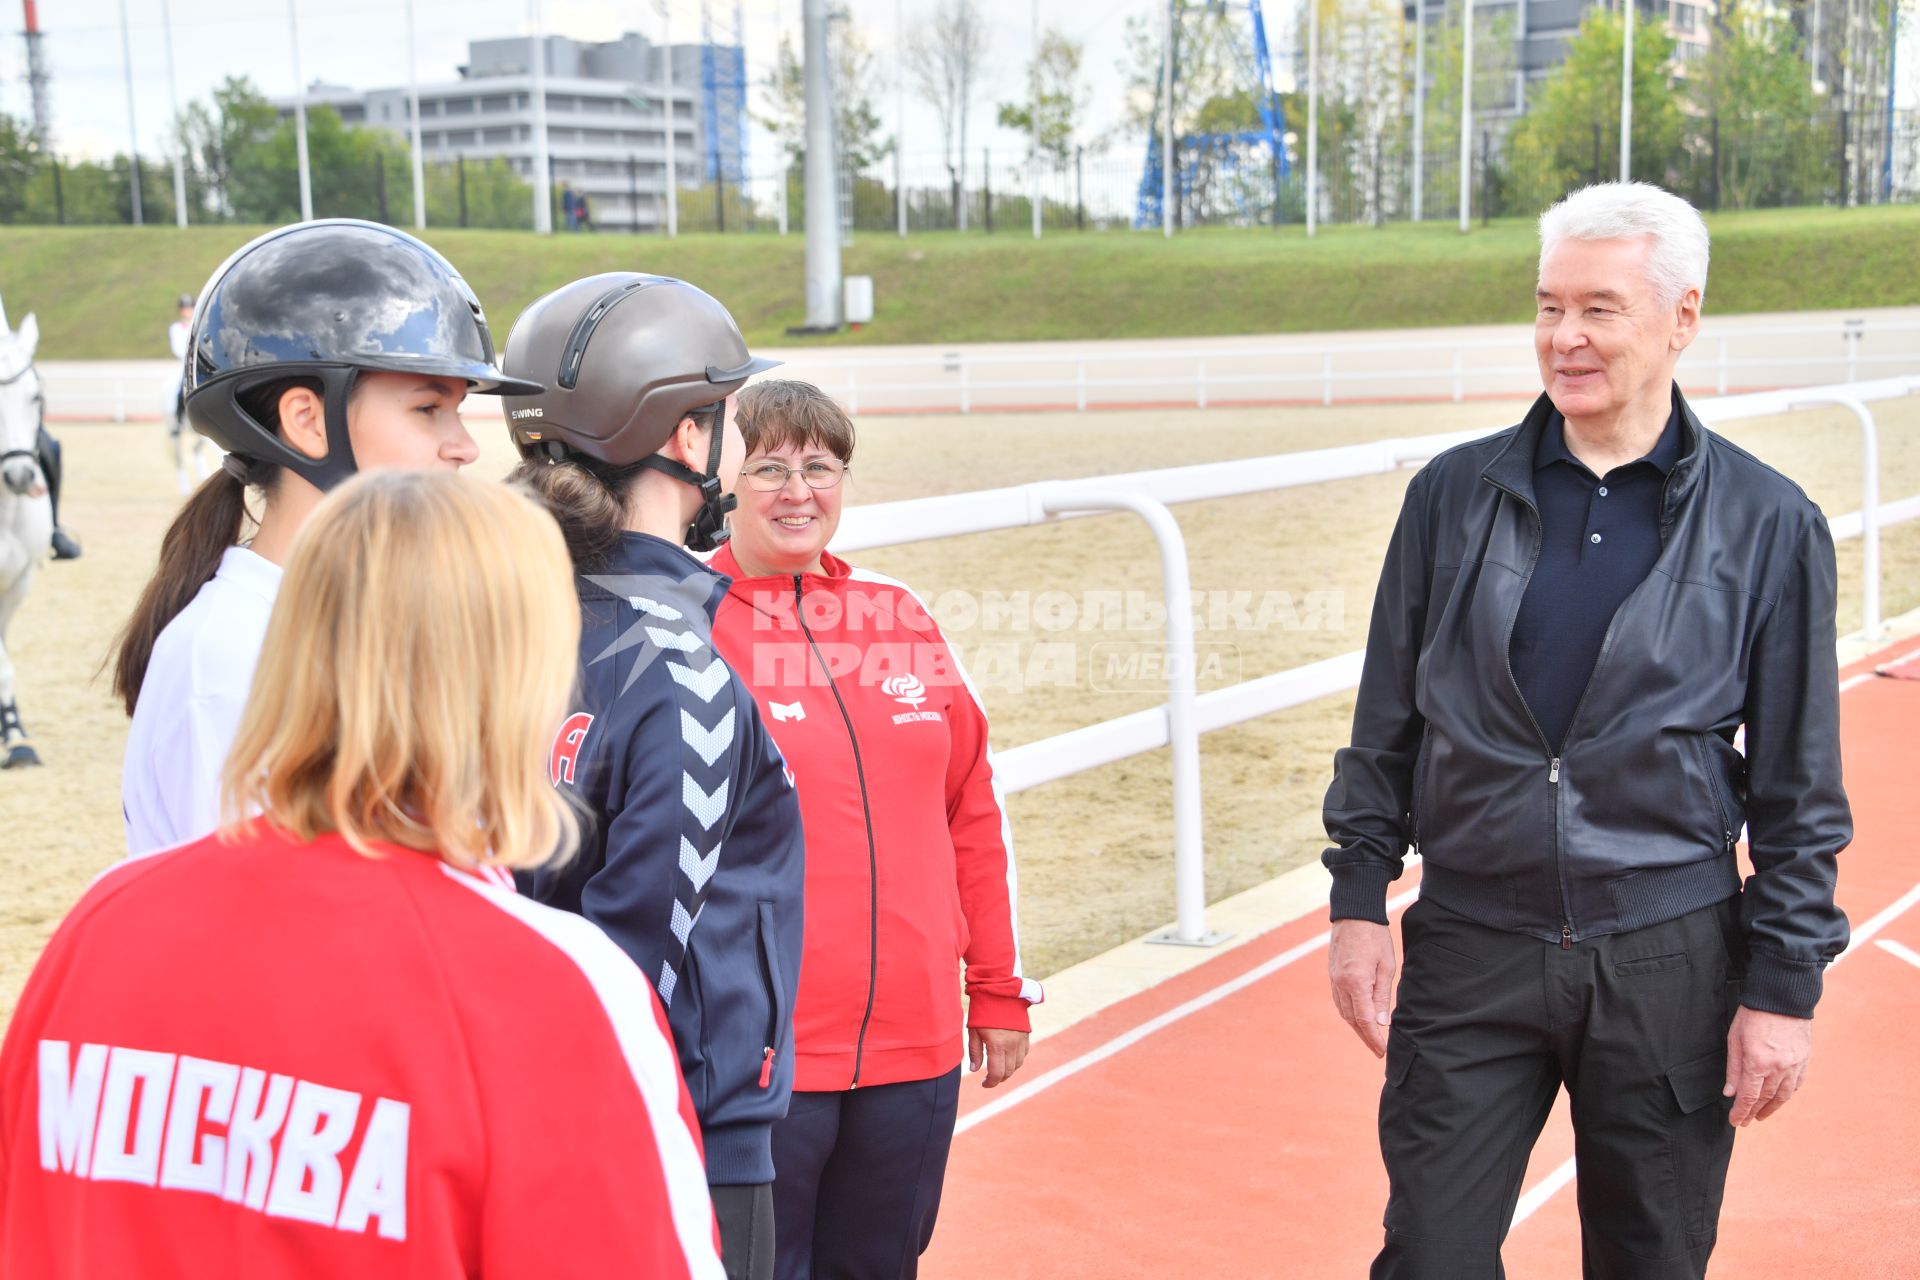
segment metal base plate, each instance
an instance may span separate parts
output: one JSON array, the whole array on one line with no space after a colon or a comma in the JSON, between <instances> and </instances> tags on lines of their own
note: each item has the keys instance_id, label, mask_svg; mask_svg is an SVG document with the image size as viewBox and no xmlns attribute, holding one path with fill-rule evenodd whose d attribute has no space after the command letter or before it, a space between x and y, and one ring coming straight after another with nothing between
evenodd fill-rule
<instances>
[{"instance_id":1,"label":"metal base plate","mask_svg":"<svg viewBox=\"0 0 1920 1280\"><path fill-rule=\"evenodd\" d=\"M1168 930L1145 939L1149 944L1208 948L1215 946L1231 938L1234 934L1226 932L1207 931L1197 941L1180 938L1175 930Z\"/></svg>"}]
</instances>

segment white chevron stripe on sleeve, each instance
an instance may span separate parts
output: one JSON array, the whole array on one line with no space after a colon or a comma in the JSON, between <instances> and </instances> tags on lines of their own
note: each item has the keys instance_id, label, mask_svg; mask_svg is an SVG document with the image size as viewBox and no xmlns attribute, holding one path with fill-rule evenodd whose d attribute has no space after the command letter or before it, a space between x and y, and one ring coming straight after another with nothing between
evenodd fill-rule
<instances>
[{"instance_id":1,"label":"white chevron stripe on sleeve","mask_svg":"<svg viewBox=\"0 0 1920 1280\"><path fill-rule=\"evenodd\" d=\"M694 925L696 917L688 912L683 904L676 899L673 903L671 929L676 940L684 947Z\"/></svg>"},{"instance_id":2,"label":"white chevron stripe on sleeve","mask_svg":"<svg viewBox=\"0 0 1920 1280\"><path fill-rule=\"evenodd\" d=\"M629 601L633 608L637 611L669 621L680 621L685 617L682 612L670 606L643 596L631 596Z\"/></svg>"},{"instance_id":3,"label":"white chevron stripe on sleeve","mask_svg":"<svg viewBox=\"0 0 1920 1280\"><path fill-rule=\"evenodd\" d=\"M703 859L688 839L682 836L679 867L691 883L695 893L701 893L716 869L721 849L717 846Z\"/></svg>"},{"instance_id":4,"label":"white chevron stripe on sleeve","mask_svg":"<svg viewBox=\"0 0 1920 1280\"><path fill-rule=\"evenodd\" d=\"M727 809L728 780L723 779L711 795L705 791L689 776L683 774L683 803L699 821L704 829L710 830Z\"/></svg>"},{"instance_id":5,"label":"white chevron stripe on sleeve","mask_svg":"<svg viewBox=\"0 0 1920 1280\"><path fill-rule=\"evenodd\" d=\"M672 1002L672 997L677 984L677 975L670 963L663 961L661 975L656 985L657 992L663 1005L670 1007Z\"/></svg>"},{"instance_id":6,"label":"white chevron stripe on sleeve","mask_svg":"<svg viewBox=\"0 0 1920 1280\"><path fill-rule=\"evenodd\" d=\"M683 739L710 767L733 743L735 711L730 707L719 723L711 730L706 729L684 708L680 711Z\"/></svg>"},{"instance_id":7,"label":"white chevron stripe on sleeve","mask_svg":"<svg viewBox=\"0 0 1920 1280\"><path fill-rule=\"evenodd\" d=\"M692 692L704 702L710 702L718 691L727 684L731 671L724 662L716 659L699 671L672 661L666 664L669 673L678 684Z\"/></svg>"},{"instance_id":8,"label":"white chevron stripe on sleeve","mask_svg":"<svg viewBox=\"0 0 1920 1280\"><path fill-rule=\"evenodd\" d=\"M644 629L650 641L659 649L687 653L697 652L704 647L699 636L691 632L678 632L648 625Z\"/></svg>"}]
</instances>

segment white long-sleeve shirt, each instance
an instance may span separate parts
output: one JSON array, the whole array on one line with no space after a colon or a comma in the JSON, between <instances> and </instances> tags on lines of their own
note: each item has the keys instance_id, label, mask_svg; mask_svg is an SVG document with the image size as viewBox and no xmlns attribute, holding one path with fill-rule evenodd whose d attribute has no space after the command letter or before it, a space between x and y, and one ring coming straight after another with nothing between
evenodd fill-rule
<instances>
[{"instance_id":1,"label":"white long-sleeve shirt","mask_svg":"<svg viewBox=\"0 0 1920 1280\"><path fill-rule=\"evenodd\" d=\"M123 769L122 794L129 852L136 855L197 839L219 826L219 777L244 708L282 573L281 568L243 546L226 550L218 570L157 638L134 712Z\"/></svg>"}]
</instances>

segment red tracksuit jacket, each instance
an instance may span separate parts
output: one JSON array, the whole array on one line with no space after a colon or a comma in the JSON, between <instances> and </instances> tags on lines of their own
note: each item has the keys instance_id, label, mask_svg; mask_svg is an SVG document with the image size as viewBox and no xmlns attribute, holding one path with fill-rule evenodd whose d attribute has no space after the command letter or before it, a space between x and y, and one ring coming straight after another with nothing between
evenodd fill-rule
<instances>
[{"instance_id":1,"label":"red tracksuit jacket","mask_svg":"<svg viewBox=\"0 0 1920 1280\"><path fill-rule=\"evenodd\" d=\"M412 851L390 847L367 859L331 835L305 845L257 822L233 845L214 838L122 863L103 875L67 917L35 968L0 1051L0 1276L25 1278L114 1277L273 1280L293 1278L720 1276L694 1118L658 1006L643 975L596 927Z\"/></svg>"},{"instance_id":2,"label":"red tracksuit jacket","mask_svg":"<svg viewBox=\"0 0 1920 1280\"><path fill-rule=\"evenodd\" d=\"M953 1069L962 1057L961 971L968 1000L965 1026L1028 1030L1028 1005L1042 999L1040 985L1022 977L1017 947L1016 884L1005 809L994 783L984 709L931 616L906 586L824 555L822 574L743 578L729 548L723 547L710 566L734 579L715 620L715 646L751 689L795 779L806 839L805 939L795 1017L795 1089L821 1091L933 1078Z\"/></svg>"}]
</instances>

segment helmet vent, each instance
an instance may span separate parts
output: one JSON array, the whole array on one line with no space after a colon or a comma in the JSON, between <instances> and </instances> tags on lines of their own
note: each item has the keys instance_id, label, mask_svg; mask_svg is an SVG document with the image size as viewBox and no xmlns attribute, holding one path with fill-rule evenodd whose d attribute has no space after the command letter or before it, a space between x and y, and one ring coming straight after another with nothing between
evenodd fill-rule
<instances>
[{"instance_id":1,"label":"helmet vent","mask_svg":"<svg viewBox=\"0 0 1920 1280\"><path fill-rule=\"evenodd\" d=\"M628 295L657 281L658 277L646 277L617 286L604 294L585 310L572 329L562 354L557 382L561 388L571 390L576 386L584 353L594 331L610 310Z\"/></svg>"}]
</instances>

